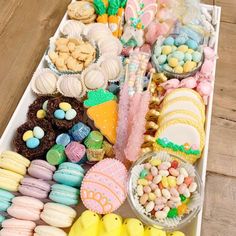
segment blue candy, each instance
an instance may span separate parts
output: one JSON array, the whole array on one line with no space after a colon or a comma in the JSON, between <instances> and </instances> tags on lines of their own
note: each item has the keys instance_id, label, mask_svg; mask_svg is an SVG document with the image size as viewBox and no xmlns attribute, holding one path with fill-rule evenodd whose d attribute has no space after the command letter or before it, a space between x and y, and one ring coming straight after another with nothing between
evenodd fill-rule
<instances>
[{"instance_id":1,"label":"blue candy","mask_svg":"<svg viewBox=\"0 0 236 236\"><path fill-rule=\"evenodd\" d=\"M186 43L187 38L185 36L181 35L180 34L177 38L176 36L175 43L175 44L177 47Z\"/></svg>"},{"instance_id":2,"label":"blue candy","mask_svg":"<svg viewBox=\"0 0 236 236\"><path fill-rule=\"evenodd\" d=\"M59 145L62 145L66 147L72 140L71 136L70 135L66 133L61 133L63 134L58 135L56 139L56 143Z\"/></svg>"},{"instance_id":3,"label":"blue candy","mask_svg":"<svg viewBox=\"0 0 236 236\"><path fill-rule=\"evenodd\" d=\"M38 147L40 143L39 139L37 138L31 138L26 141L26 145L29 149L33 149Z\"/></svg>"},{"instance_id":4,"label":"blue candy","mask_svg":"<svg viewBox=\"0 0 236 236\"><path fill-rule=\"evenodd\" d=\"M197 50L198 48L198 43L195 41L191 39L188 39L186 43L188 47L194 50Z\"/></svg>"},{"instance_id":5,"label":"blue candy","mask_svg":"<svg viewBox=\"0 0 236 236\"><path fill-rule=\"evenodd\" d=\"M88 126L81 122L80 122L76 124L69 130L69 134L72 136L75 141L79 141L80 142L84 140L89 134L91 130Z\"/></svg>"},{"instance_id":6,"label":"blue candy","mask_svg":"<svg viewBox=\"0 0 236 236\"><path fill-rule=\"evenodd\" d=\"M193 61L198 63L199 62L200 62L202 58L202 54L200 52L196 51L194 53L193 51L192 57Z\"/></svg>"},{"instance_id":7,"label":"blue candy","mask_svg":"<svg viewBox=\"0 0 236 236\"><path fill-rule=\"evenodd\" d=\"M54 117L58 119L63 120L65 117L65 112L63 110L59 109L57 109L54 113Z\"/></svg>"},{"instance_id":8,"label":"blue candy","mask_svg":"<svg viewBox=\"0 0 236 236\"><path fill-rule=\"evenodd\" d=\"M167 58L167 56L165 55L160 55L157 60L158 60L159 65L160 64L164 64L166 62Z\"/></svg>"},{"instance_id":9,"label":"blue candy","mask_svg":"<svg viewBox=\"0 0 236 236\"><path fill-rule=\"evenodd\" d=\"M184 53L180 51L176 51L174 52L173 52L172 56L178 59L178 61L182 61L184 58Z\"/></svg>"},{"instance_id":10,"label":"blue candy","mask_svg":"<svg viewBox=\"0 0 236 236\"><path fill-rule=\"evenodd\" d=\"M174 39L174 38L170 36L168 37L164 40L164 45L172 45L170 46L174 45L175 40Z\"/></svg>"}]
</instances>

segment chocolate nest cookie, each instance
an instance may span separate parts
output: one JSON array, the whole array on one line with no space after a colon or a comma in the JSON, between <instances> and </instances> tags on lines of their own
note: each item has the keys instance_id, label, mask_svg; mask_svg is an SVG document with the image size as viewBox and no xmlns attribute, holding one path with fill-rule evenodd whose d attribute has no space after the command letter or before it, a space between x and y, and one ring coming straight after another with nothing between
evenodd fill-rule
<instances>
[{"instance_id":1,"label":"chocolate nest cookie","mask_svg":"<svg viewBox=\"0 0 236 236\"><path fill-rule=\"evenodd\" d=\"M83 112L84 114L83 104L74 98L65 97L61 96L62 97L53 98L48 101L47 110L47 117L48 119L52 124L56 128L63 131L66 131L72 127L72 126L78 122L83 120Z\"/></svg>"},{"instance_id":2,"label":"chocolate nest cookie","mask_svg":"<svg viewBox=\"0 0 236 236\"><path fill-rule=\"evenodd\" d=\"M34 119L36 120L32 120L28 121L22 125L17 129L15 139L14 137L13 144L15 145L16 151L24 156L30 160L38 158L44 158L44 156L49 149L54 145L56 136L55 132L52 127L52 125L48 121L44 119L38 120Z\"/></svg>"}]
</instances>

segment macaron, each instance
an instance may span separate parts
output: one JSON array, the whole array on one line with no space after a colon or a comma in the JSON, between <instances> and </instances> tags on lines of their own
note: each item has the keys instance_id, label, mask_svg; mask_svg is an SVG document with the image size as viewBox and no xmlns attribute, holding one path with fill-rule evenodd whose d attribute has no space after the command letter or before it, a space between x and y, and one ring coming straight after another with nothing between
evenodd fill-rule
<instances>
[{"instance_id":1,"label":"macaron","mask_svg":"<svg viewBox=\"0 0 236 236\"><path fill-rule=\"evenodd\" d=\"M18 191L23 195L33 197L39 199L46 199L48 196L49 191L50 193L50 184L43 180L30 177L25 177L25 178L21 180L21 184L19 187Z\"/></svg>"},{"instance_id":2,"label":"macaron","mask_svg":"<svg viewBox=\"0 0 236 236\"><path fill-rule=\"evenodd\" d=\"M26 174L26 170L29 165L30 165L30 161L21 155L15 152L11 151L5 151L1 153L0 158L0 168L6 169L19 174L24 175Z\"/></svg>"},{"instance_id":3,"label":"macaron","mask_svg":"<svg viewBox=\"0 0 236 236\"><path fill-rule=\"evenodd\" d=\"M52 201L66 205L76 205L78 204L78 200L80 192L79 190L73 187L68 186L61 184L55 184L51 186L51 191L49 195L49 197Z\"/></svg>"},{"instance_id":4,"label":"macaron","mask_svg":"<svg viewBox=\"0 0 236 236\"><path fill-rule=\"evenodd\" d=\"M35 198L26 196L19 196L12 199L12 205L8 208L7 213L11 216L18 219L25 220L29 220L36 221L40 219L40 213L44 206L43 202Z\"/></svg>"},{"instance_id":5,"label":"macaron","mask_svg":"<svg viewBox=\"0 0 236 236\"><path fill-rule=\"evenodd\" d=\"M7 211L7 210L11 205L11 201L15 196L11 193L5 190L1 189L0 190L0 212L3 211Z\"/></svg>"},{"instance_id":6,"label":"macaron","mask_svg":"<svg viewBox=\"0 0 236 236\"><path fill-rule=\"evenodd\" d=\"M67 235L63 230L53 226L40 225L38 226L34 229L34 236L67 236Z\"/></svg>"},{"instance_id":7,"label":"macaron","mask_svg":"<svg viewBox=\"0 0 236 236\"><path fill-rule=\"evenodd\" d=\"M20 181L23 179L23 176L14 172L8 170L2 169L0 167L0 188L9 191L16 192L18 189Z\"/></svg>"},{"instance_id":8,"label":"macaron","mask_svg":"<svg viewBox=\"0 0 236 236\"><path fill-rule=\"evenodd\" d=\"M56 182L69 186L76 187L80 187L84 176L85 171L84 170L81 166L75 163L67 162L65 162L60 165L59 166L58 170L54 173L53 178Z\"/></svg>"},{"instance_id":9,"label":"macaron","mask_svg":"<svg viewBox=\"0 0 236 236\"><path fill-rule=\"evenodd\" d=\"M76 216L76 211L72 208L71 207L56 203L53 203L49 202L51 203L47 203L44 205L44 209L42 212L40 216L43 221L48 224L52 226L62 228L66 228L71 226Z\"/></svg>"},{"instance_id":10,"label":"macaron","mask_svg":"<svg viewBox=\"0 0 236 236\"><path fill-rule=\"evenodd\" d=\"M53 174L56 169L56 167L50 164L46 161L42 160L37 160L37 159L32 161L28 169L28 174L33 177L40 179L47 180L52 180Z\"/></svg>"},{"instance_id":11,"label":"macaron","mask_svg":"<svg viewBox=\"0 0 236 236\"><path fill-rule=\"evenodd\" d=\"M3 236L33 236L34 229L36 226L36 225L33 221L21 220L12 218L4 221L2 224L3 229L0 231L0 235Z\"/></svg>"}]
</instances>

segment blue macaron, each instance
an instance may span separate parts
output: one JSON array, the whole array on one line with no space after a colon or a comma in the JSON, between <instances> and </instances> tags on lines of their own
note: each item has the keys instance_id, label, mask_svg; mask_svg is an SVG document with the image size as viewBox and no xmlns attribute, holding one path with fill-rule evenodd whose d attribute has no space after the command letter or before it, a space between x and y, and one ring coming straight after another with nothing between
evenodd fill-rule
<instances>
[{"instance_id":1,"label":"blue macaron","mask_svg":"<svg viewBox=\"0 0 236 236\"><path fill-rule=\"evenodd\" d=\"M80 187L84 176L85 171L84 170L81 166L75 163L67 162L63 162L65 163L60 164L58 170L54 173L53 178L56 182L69 186L76 187Z\"/></svg>"},{"instance_id":2,"label":"blue macaron","mask_svg":"<svg viewBox=\"0 0 236 236\"><path fill-rule=\"evenodd\" d=\"M12 198L16 197L11 193L5 190L1 189L0 190L0 211L7 211L7 209L11 206L11 202Z\"/></svg>"},{"instance_id":3,"label":"blue macaron","mask_svg":"<svg viewBox=\"0 0 236 236\"><path fill-rule=\"evenodd\" d=\"M61 184L55 184L51 186L51 191L49 197L52 201L65 205L77 205L78 203L79 196L80 192L79 190L73 187L68 186Z\"/></svg>"}]
</instances>

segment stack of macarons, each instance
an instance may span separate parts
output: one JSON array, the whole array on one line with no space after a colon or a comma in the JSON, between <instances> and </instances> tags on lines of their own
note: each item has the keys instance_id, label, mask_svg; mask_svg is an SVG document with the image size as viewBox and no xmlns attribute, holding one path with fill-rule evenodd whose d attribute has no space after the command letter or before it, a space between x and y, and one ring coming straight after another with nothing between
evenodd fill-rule
<instances>
[{"instance_id":1,"label":"stack of macarons","mask_svg":"<svg viewBox=\"0 0 236 236\"><path fill-rule=\"evenodd\" d=\"M20 182L23 178L26 173L26 168L30 165L30 161L21 155L15 152L11 151L5 151L1 153L0 158L0 188L8 191L12 191L14 192L18 190L19 184Z\"/></svg>"},{"instance_id":2,"label":"stack of macarons","mask_svg":"<svg viewBox=\"0 0 236 236\"><path fill-rule=\"evenodd\" d=\"M56 203L53 203L49 202L44 205L44 208L40 216L41 219L46 223L51 226L61 228L66 228L71 226L76 216L76 211L72 208L71 207Z\"/></svg>"},{"instance_id":3,"label":"stack of macarons","mask_svg":"<svg viewBox=\"0 0 236 236\"><path fill-rule=\"evenodd\" d=\"M63 230L56 227L44 225L41 225L37 226L34 230L34 236L67 236L67 235Z\"/></svg>"},{"instance_id":4,"label":"stack of macarons","mask_svg":"<svg viewBox=\"0 0 236 236\"><path fill-rule=\"evenodd\" d=\"M6 212L9 207L11 206L12 200L15 196L11 193L5 190L1 189L0 190L0 212Z\"/></svg>"}]
</instances>

